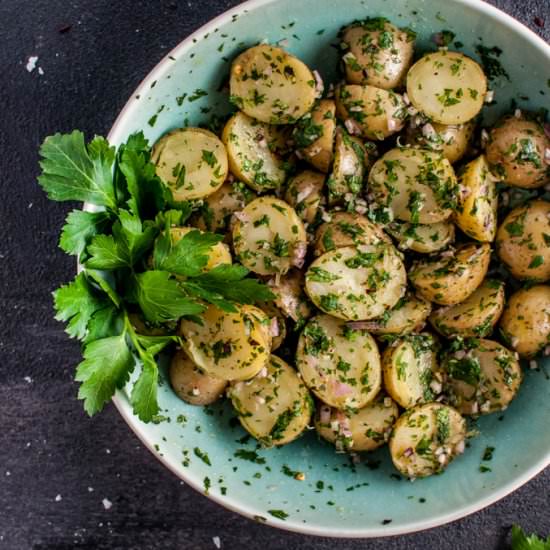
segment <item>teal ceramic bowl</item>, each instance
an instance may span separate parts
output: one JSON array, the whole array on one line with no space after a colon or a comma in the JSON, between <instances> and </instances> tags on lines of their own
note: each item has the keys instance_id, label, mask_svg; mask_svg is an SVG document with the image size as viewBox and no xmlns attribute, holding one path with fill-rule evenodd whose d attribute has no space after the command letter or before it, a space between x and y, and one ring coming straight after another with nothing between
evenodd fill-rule
<instances>
[{"instance_id":1,"label":"teal ceramic bowl","mask_svg":"<svg viewBox=\"0 0 550 550\"><path fill-rule=\"evenodd\" d=\"M505 413L481 419L478 424L480 435L472 440L465 454L457 459L444 474L412 483L397 476L386 448L364 458L361 463L353 465L345 455L336 454L332 447L319 441L313 431L283 449L259 450L243 431L227 404L202 409L186 405L174 395L165 379L160 390L161 415L155 424L143 424L132 414L126 391L118 392L114 403L139 438L166 466L193 488L229 509L273 526L309 534L339 537L374 537L399 534L425 529L455 520L489 505L521 486L550 463L550 377L542 370L528 371L520 394ZM481 1L467 0L274 0L251 0L215 19L178 45L148 76L127 103L110 133L110 141L118 145L131 133L142 129L152 142L172 128L206 121L213 113L225 114L230 109L225 92L218 91L228 72L229 62L244 47L266 40L272 43L284 40L283 45L330 81L337 63L336 36L341 25L369 16L385 16L398 25L411 27L419 34L418 48L434 48L429 39L433 33L447 28L453 31L467 53L476 57L476 45L499 46L503 51L500 59L511 80L494 82L496 105L487 110L493 116L500 114L514 99L521 107L549 107L550 47L515 20ZM490 472L480 473L481 458L487 446L495 448ZM304 472L305 480L297 481L289 472Z\"/></svg>"}]
</instances>

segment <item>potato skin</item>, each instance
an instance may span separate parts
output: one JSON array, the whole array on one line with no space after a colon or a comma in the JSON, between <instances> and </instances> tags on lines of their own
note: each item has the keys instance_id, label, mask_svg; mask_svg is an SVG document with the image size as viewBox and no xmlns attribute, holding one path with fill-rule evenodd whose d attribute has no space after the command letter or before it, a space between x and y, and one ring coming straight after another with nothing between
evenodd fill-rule
<instances>
[{"instance_id":1,"label":"potato skin","mask_svg":"<svg viewBox=\"0 0 550 550\"><path fill-rule=\"evenodd\" d=\"M228 384L227 381L219 379L202 372L185 353L183 350L178 350L173 357L171 363L169 371L169 376L171 385L178 397L192 405L203 406L213 403L219 399L223 394Z\"/></svg>"},{"instance_id":2,"label":"potato skin","mask_svg":"<svg viewBox=\"0 0 550 550\"><path fill-rule=\"evenodd\" d=\"M509 298L500 321L500 328L508 343L520 356L530 358L536 355L550 344L550 285L536 285L530 288L518 290Z\"/></svg>"},{"instance_id":3,"label":"potato skin","mask_svg":"<svg viewBox=\"0 0 550 550\"><path fill-rule=\"evenodd\" d=\"M508 268L516 279L543 282L550 280L550 202L542 200L534 200L512 210L504 220L498 230L496 238L496 250L500 259Z\"/></svg>"},{"instance_id":4,"label":"potato skin","mask_svg":"<svg viewBox=\"0 0 550 550\"><path fill-rule=\"evenodd\" d=\"M449 251L435 258L415 262L409 272L409 278L416 290L423 298L441 305L454 305L466 300L479 286L485 277L489 266L491 251L490 247L487 243L479 244L468 243L460 246L454 251Z\"/></svg>"},{"instance_id":5,"label":"potato skin","mask_svg":"<svg viewBox=\"0 0 550 550\"><path fill-rule=\"evenodd\" d=\"M414 52L414 43L415 35L411 31L399 29L383 18L371 18L345 28L342 35L342 42L348 47L348 53L344 56L344 60L347 81L352 84L366 84L387 90L400 87L403 83L407 71L411 64Z\"/></svg>"},{"instance_id":6,"label":"potato skin","mask_svg":"<svg viewBox=\"0 0 550 550\"><path fill-rule=\"evenodd\" d=\"M489 133L489 138L486 148L486 155L494 173L508 184L514 186L529 189L538 188L550 182L550 171L545 157L546 151L550 150L550 140L539 123L524 117L507 116L499 121Z\"/></svg>"}]
</instances>

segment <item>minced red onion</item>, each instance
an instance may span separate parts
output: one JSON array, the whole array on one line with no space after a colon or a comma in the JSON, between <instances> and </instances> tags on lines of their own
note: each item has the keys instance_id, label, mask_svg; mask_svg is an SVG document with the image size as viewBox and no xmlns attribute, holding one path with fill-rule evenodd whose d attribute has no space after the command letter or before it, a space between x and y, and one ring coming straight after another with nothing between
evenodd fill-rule
<instances>
[{"instance_id":1,"label":"minced red onion","mask_svg":"<svg viewBox=\"0 0 550 550\"><path fill-rule=\"evenodd\" d=\"M353 135L360 135L361 131L357 124L354 120L350 119L346 119L344 123L345 127L348 132L349 133Z\"/></svg>"},{"instance_id":2,"label":"minced red onion","mask_svg":"<svg viewBox=\"0 0 550 550\"><path fill-rule=\"evenodd\" d=\"M305 199L310 196L314 189L315 188L311 185L307 185L304 189L297 194L296 199L296 203L300 203Z\"/></svg>"},{"instance_id":3,"label":"minced red onion","mask_svg":"<svg viewBox=\"0 0 550 550\"><path fill-rule=\"evenodd\" d=\"M331 411L330 407L326 406L322 406L320 409L320 422L326 424L330 422L331 415Z\"/></svg>"},{"instance_id":4,"label":"minced red onion","mask_svg":"<svg viewBox=\"0 0 550 550\"><path fill-rule=\"evenodd\" d=\"M347 384L337 381L334 385L334 395L338 397L349 395L352 391L352 387Z\"/></svg>"},{"instance_id":5,"label":"minced red onion","mask_svg":"<svg viewBox=\"0 0 550 550\"><path fill-rule=\"evenodd\" d=\"M491 103L493 102L495 93L494 90L488 90L485 97L484 102L487 103Z\"/></svg>"},{"instance_id":6,"label":"minced red onion","mask_svg":"<svg viewBox=\"0 0 550 550\"><path fill-rule=\"evenodd\" d=\"M412 447L410 447L404 450L406 451L403 452L403 456L407 457L407 458L413 455L414 453L414 449L413 451Z\"/></svg>"},{"instance_id":7,"label":"minced red onion","mask_svg":"<svg viewBox=\"0 0 550 550\"><path fill-rule=\"evenodd\" d=\"M324 91L324 83L322 78L320 74L317 70L314 70L313 73L315 80L316 85L315 88L318 97L321 97Z\"/></svg>"},{"instance_id":8,"label":"minced red onion","mask_svg":"<svg viewBox=\"0 0 550 550\"><path fill-rule=\"evenodd\" d=\"M543 126L545 135L550 139L550 123L545 123Z\"/></svg>"},{"instance_id":9,"label":"minced red onion","mask_svg":"<svg viewBox=\"0 0 550 550\"><path fill-rule=\"evenodd\" d=\"M270 333L272 337L276 337L280 335L279 325L277 317L273 317L271 320L270 325Z\"/></svg>"},{"instance_id":10,"label":"minced red onion","mask_svg":"<svg viewBox=\"0 0 550 550\"><path fill-rule=\"evenodd\" d=\"M307 251L307 243L303 242L299 242L293 247L292 256L292 265L300 269L304 266L305 258Z\"/></svg>"},{"instance_id":11,"label":"minced red onion","mask_svg":"<svg viewBox=\"0 0 550 550\"><path fill-rule=\"evenodd\" d=\"M234 212L233 215L236 219L244 223L249 223L250 221L250 219L248 215L242 211L236 211L238 212Z\"/></svg>"}]
</instances>

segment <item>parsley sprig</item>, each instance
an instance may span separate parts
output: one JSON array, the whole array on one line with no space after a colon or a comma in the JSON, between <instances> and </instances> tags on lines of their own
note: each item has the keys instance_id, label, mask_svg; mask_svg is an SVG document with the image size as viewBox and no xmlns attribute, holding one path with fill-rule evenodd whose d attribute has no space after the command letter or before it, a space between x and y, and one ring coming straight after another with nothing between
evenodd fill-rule
<instances>
[{"instance_id":1,"label":"parsley sprig","mask_svg":"<svg viewBox=\"0 0 550 550\"><path fill-rule=\"evenodd\" d=\"M130 398L135 414L147 423L159 412L157 393L159 374L157 356L170 345L181 342L175 330L182 316L199 321L208 304L214 304L226 311L235 311L235 303L252 303L273 298L271 292L256 279L248 278L249 271L239 264L222 264L206 272L209 252L224 236L191 230L175 243L169 232L172 227L183 226L193 211L194 205L188 202L175 202L169 189L156 175L148 144L142 133L131 134L126 143L115 149L103 137L96 137L86 145L83 132L75 131L69 134L56 134L46 138L40 149L42 172L38 181L51 200L86 202L91 208L71 211L62 230L59 245L63 251L78 258L82 269L73 281L53 292L56 319L65 322L67 335L82 342L84 360L78 365L75 378L80 383L79 396L90 416L101 410L117 391L133 380ZM137 328L132 316L136 314L162 335L152 336Z\"/></svg>"}]
</instances>

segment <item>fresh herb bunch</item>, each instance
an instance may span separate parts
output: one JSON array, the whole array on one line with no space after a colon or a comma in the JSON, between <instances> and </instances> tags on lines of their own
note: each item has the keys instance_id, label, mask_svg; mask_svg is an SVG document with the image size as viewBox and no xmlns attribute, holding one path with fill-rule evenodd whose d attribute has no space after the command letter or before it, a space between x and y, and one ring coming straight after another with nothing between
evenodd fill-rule
<instances>
[{"instance_id":1,"label":"fresh herb bunch","mask_svg":"<svg viewBox=\"0 0 550 550\"><path fill-rule=\"evenodd\" d=\"M550 550L550 536L545 540L540 538L536 535L527 536L518 525L514 525L512 528L512 550Z\"/></svg>"},{"instance_id":2,"label":"fresh herb bunch","mask_svg":"<svg viewBox=\"0 0 550 550\"><path fill-rule=\"evenodd\" d=\"M223 264L205 272L210 249L224 238L220 235L192 230L175 243L170 236L169 228L183 225L192 213L193 205L188 202L175 202L169 189L156 175L148 143L141 132L131 135L126 143L115 149L103 137L95 137L87 146L82 132L74 131L69 134L56 134L46 138L40 149L42 173L38 180L50 199L58 201L82 201L94 206L93 211L74 210L69 213L62 231L59 245L65 252L78 258L81 270L74 280L53 293L57 319L67 323L66 332L83 343L83 360L78 366L75 379L81 383L78 395L90 416L100 411L118 389L124 386L137 366L139 370L130 397L134 412L142 421L149 422L159 411L157 398L158 376L157 356L166 347L179 341L176 331L178 319L186 317L200 322L200 315L210 303L226 311L235 311L235 303L249 304L274 298L271 292L257 280L247 277L249 271L239 264ZM136 329L132 314L137 314L153 327L162 327L161 336L146 335Z\"/></svg>"}]
</instances>

